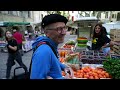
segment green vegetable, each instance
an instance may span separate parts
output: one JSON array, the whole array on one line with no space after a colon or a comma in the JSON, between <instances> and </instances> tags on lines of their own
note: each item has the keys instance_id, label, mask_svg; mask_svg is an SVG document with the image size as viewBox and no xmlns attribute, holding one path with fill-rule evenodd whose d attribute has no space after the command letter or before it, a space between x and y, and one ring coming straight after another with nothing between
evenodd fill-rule
<instances>
[{"instance_id":1,"label":"green vegetable","mask_svg":"<svg viewBox=\"0 0 120 90\"><path fill-rule=\"evenodd\" d=\"M114 58L108 58L108 60L103 62L103 66L106 71L111 75L113 79L120 79L120 59L114 59L116 58L112 59Z\"/></svg>"},{"instance_id":2,"label":"green vegetable","mask_svg":"<svg viewBox=\"0 0 120 90\"><path fill-rule=\"evenodd\" d=\"M78 42L77 46L82 47L86 47L88 45L84 44L79 44Z\"/></svg>"},{"instance_id":3,"label":"green vegetable","mask_svg":"<svg viewBox=\"0 0 120 90\"><path fill-rule=\"evenodd\" d=\"M75 45L75 41L70 41L65 44L69 45Z\"/></svg>"},{"instance_id":4,"label":"green vegetable","mask_svg":"<svg viewBox=\"0 0 120 90\"><path fill-rule=\"evenodd\" d=\"M78 43L87 43L89 41L87 40L77 40Z\"/></svg>"}]
</instances>

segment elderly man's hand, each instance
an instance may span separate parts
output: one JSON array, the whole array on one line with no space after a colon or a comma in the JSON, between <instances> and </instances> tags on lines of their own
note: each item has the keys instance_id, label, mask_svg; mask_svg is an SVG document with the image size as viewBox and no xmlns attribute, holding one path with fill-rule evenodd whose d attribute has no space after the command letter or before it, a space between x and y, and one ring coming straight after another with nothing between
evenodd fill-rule
<instances>
[{"instance_id":1,"label":"elderly man's hand","mask_svg":"<svg viewBox=\"0 0 120 90\"><path fill-rule=\"evenodd\" d=\"M70 67L66 67L64 70L66 74L65 78L67 79L72 78L74 77L74 73L72 69Z\"/></svg>"}]
</instances>

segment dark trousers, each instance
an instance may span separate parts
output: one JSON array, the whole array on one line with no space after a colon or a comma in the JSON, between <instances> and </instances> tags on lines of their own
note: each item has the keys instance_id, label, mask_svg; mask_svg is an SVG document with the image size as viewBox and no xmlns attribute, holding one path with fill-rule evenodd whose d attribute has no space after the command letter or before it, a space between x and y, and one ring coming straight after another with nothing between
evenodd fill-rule
<instances>
[{"instance_id":1,"label":"dark trousers","mask_svg":"<svg viewBox=\"0 0 120 90\"><path fill-rule=\"evenodd\" d=\"M21 44L18 44L18 48L21 56L23 56L24 52L23 54L22 46L22 42Z\"/></svg>"},{"instance_id":2,"label":"dark trousers","mask_svg":"<svg viewBox=\"0 0 120 90\"><path fill-rule=\"evenodd\" d=\"M6 74L6 78L9 78L10 76L11 69L12 67L15 63L14 59L15 60L16 60L19 65L22 66L25 71L28 71L26 66L25 65L22 61L22 58L18 50L16 53L8 53L7 67Z\"/></svg>"}]
</instances>

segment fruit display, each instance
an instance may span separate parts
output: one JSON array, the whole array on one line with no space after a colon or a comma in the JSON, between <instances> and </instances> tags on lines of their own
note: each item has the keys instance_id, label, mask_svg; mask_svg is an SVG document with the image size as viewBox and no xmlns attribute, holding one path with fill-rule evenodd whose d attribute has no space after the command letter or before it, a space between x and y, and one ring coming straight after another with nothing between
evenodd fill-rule
<instances>
[{"instance_id":1,"label":"fruit display","mask_svg":"<svg viewBox=\"0 0 120 90\"><path fill-rule=\"evenodd\" d=\"M73 79L110 79L111 77L108 72L107 72L102 68L92 68L88 66L84 67L78 70L74 71L74 76L75 78ZM62 71L62 75L65 76L65 72Z\"/></svg>"},{"instance_id":2,"label":"fruit display","mask_svg":"<svg viewBox=\"0 0 120 90\"><path fill-rule=\"evenodd\" d=\"M65 58L64 57L60 57L59 59L61 63L64 63L65 62Z\"/></svg>"},{"instance_id":3,"label":"fruit display","mask_svg":"<svg viewBox=\"0 0 120 90\"><path fill-rule=\"evenodd\" d=\"M65 48L69 48L70 49L76 45L70 45L64 44L63 47Z\"/></svg>"},{"instance_id":4,"label":"fruit display","mask_svg":"<svg viewBox=\"0 0 120 90\"><path fill-rule=\"evenodd\" d=\"M76 42L72 40L67 42L61 47L64 48L68 49L75 48L75 46Z\"/></svg>"},{"instance_id":5,"label":"fruit display","mask_svg":"<svg viewBox=\"0 0 120 90\"><path fill-rule=\"evenodd\" d=\"M120 79L120 58L109 58L107 61L103 62L103 66L106 71L111 75L113 79Z\"/></svg>"},{"instance_id":6,"label":"fruit display","mask_svg":"<svg viewBox=\"0 0 120 90\"><path fill-rule=\"evenodd\" d=\"M80 55L80 61L84 63L85 65L85 63L92 64L102 64L105 60L106 62L107 58L103 52L98 51L94 51L90 50L91 51L82 51Z\"/></svg>"},{"instance_id":7,"label":"fruit display","mask_svg":"<svg viewBox=\"0 0 120 90\"><path fill-rule=\"evenodd\" d=\"M75 41L69 41L65 44L68 45L75 45Z\"/></svg>"},{"instance_id":8,"label":"fruit display","mask_svg":"<svg viewBox=\"0 0 120 90\"><path fill-rule=\"evenodd\" d=\"M104 69L99 68L95 68L95 69L88 66L89 67L85 67L80 70L74 71L74 76L77 78L81 78L94 79L108 78L110 78L109 72L108 74Z\"/></svg>"},{"instance_id":9,"label":"fruit display","mask_svg":"<svg viewBox=\"0 0 120 90\"><path fill-rule=\"evenodd\" d=\"M73 53L70 49L60 48L58 50L59 55L59 59L61 63L64 63L65 61L66 56L72 53Z\"/></svg>"},{"instance_id":10,"label":"fruit display","mask_svg":"<svg viewBox=\"0 0 120 90\"><path fill-rule=\"evenodd\" d=\"M69 53L68 52L67 50L58 50L60 58L61 57L67 57L65 56Z\"/></svg>"}]
</instances>

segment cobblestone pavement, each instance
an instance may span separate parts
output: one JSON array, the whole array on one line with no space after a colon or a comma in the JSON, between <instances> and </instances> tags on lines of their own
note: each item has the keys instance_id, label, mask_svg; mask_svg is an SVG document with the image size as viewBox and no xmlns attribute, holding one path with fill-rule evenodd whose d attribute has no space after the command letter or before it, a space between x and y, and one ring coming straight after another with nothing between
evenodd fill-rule
<instances>
[{"instance_id":1,"label":"cobblestone pavement","mask_svg":"<svg viewBox=\"0 0 120 90\"><path fill-rule=\"evenodd\" d=\"M8 54L9 53L4 53L0 52L0 79L5 78L6 74L6 65ZM32 51L28 51L30 52L24 53L24 55L22 57L23 62L29 69L29 66L32 54ZM76 39L76 35L69 35L65 36L65 38L64 43L63 43L58 46L60 47L67 41L70 39ZM19 66L17 62L12 68L11 73L11 78L13 76L13 72L15 67ZM18 70L17 74L18 73L22 73L24 71L22 70Z\"/></svg>"}]
</instances>

